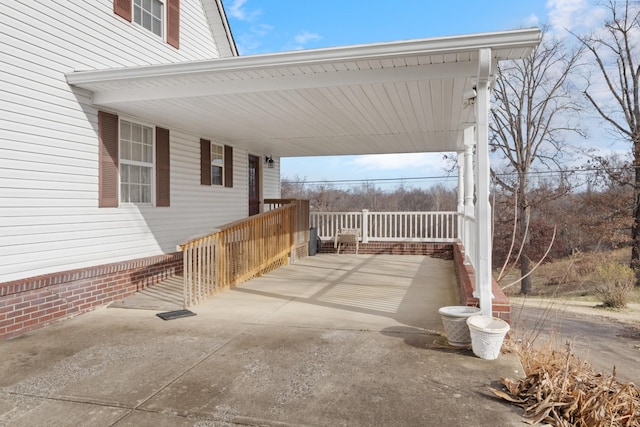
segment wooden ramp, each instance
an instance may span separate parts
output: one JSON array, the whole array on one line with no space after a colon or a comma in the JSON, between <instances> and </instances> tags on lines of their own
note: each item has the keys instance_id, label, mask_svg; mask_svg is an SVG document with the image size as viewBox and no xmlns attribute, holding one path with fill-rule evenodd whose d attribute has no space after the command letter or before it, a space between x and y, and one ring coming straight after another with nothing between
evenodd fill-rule
<instances>
[{"instance_id":1,"label":"wooden ramp","mask_svg":"<svg viewBox=\"0 0 640 427\"><path fill-rule=\"evenodd\" d=\"M110 304L108 308L148 309L146 310L169 311L183 309L183 275L179 274L150 287L140 291L122 300L116 301Z\"/></svg>"}]
</instances>

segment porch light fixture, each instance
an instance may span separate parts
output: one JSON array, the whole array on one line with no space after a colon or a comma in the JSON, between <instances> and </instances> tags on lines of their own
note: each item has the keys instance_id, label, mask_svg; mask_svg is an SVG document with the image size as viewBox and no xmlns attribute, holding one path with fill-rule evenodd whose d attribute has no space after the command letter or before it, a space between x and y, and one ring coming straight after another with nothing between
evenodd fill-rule
<instances>
[{"instance_id":1,"label":"porch light fixture","mask_svg":"<svg viewBox=\"0 0 640 427\"><path fill-rule=\"evenodd\" d=\"M272 157L271 155L265 158L265 163L267 166L267 168L271 168L270 169L275 167L275 162Z\"/></svg>"}]
</instances>

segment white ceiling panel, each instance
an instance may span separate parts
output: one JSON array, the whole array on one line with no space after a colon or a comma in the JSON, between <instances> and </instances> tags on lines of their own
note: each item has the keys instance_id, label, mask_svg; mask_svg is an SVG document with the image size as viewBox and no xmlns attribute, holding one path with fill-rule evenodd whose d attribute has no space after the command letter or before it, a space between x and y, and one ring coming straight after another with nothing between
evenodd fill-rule
<instances>
[{"instance_id":1,"label":"white ceiling panel","mask_svg":"<svg viewBox=\"0 0 640 427\"><path fill-rule=\"evenodd\" d=\"M174 129L181 129L200 136L251 150L283 157L296 156L452 151L462 150L462 130L474 123L474 109L466 105L463 94L473 88L478 74L478 49L490 48L495 63L502 59L517 59L526 56L541 38L538 28L503 32L272 54L214 59L206 61L109 70L73 72L66 76L70 84L92 92L96 107L136 117Z\"/></svg>"}]
</instances>

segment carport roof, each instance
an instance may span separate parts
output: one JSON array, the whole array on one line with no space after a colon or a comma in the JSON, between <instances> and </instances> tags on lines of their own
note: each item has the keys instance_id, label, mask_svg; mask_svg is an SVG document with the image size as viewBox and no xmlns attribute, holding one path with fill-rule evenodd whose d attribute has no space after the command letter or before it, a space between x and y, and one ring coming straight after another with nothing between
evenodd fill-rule
<instances>
[{"instance_id":1,"label":"carport roof","mask_svg":"<svg viewBox=\"0 0 640 427\"><path fill-rule=\"evenodd\" d=\"M228 144L282 157L387 153L456 151L463 150L463 130L475 122L474 108L470 108L464 94L472 90L477 80L479 49L490 48L494 66L497 61L525 58L540 41L541 31L536 28L396 42L215 59L171 64L75 72L67 74L67 83L92 92L95 106L140 118L173 129L178 129Z\"/></svg>"}]
</instances>

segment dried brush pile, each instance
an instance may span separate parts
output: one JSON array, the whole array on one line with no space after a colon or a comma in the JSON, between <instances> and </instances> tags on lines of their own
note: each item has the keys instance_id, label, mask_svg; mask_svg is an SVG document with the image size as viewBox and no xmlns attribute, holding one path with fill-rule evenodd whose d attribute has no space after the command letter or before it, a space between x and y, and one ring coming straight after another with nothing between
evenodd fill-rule
<instances>
[{"instance_id":1,"label":"dried brush pile","mask_svg":"<svg viewBox=\"0 0 640 427\"><path fill-rule=\"evenodd\" d=\"M596 373L588 362L581 361L573 354L568 344L565 351L558 351L550 347L538 349L518 349L527 377L520 380L501 379L508 392L491 388L491 391L499 397L525 409L524 417L530 424L543 423L548 425L562 427L569 426L588 427L617 426L640 427L640 389L632 383L620 383L615 378L615 368L611 377Z\"/></svg>"}]
</instances>

